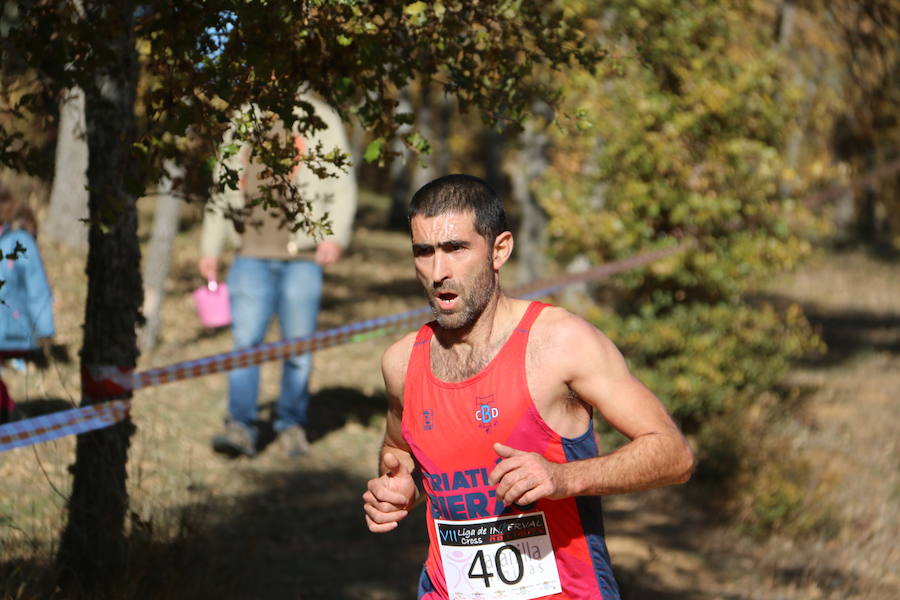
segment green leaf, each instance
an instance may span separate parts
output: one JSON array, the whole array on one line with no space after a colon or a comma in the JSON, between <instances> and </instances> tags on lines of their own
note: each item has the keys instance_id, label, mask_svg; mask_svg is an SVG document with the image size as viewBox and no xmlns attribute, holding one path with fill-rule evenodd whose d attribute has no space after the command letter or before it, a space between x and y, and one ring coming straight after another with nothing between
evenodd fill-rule
<instances>
[{"instance_id":1,"label":"green leaf","mask_svg":"<svg viewBox=\"0 0 900 600\"><path fill-rule=\"evenodd\" d=\"M427 4L423 1L419 1L408 5L404 8L404 14L414 17L419 15L427 8Z\"/></svg>"},{"instance_id":2,"label":"green leaf","mask_svg":"<svg viewBox=\"0 0 900 600\"><path fill-rule=\"evenodd\" d=\"M226 145L222 148L222 152L223 158L227 158L236 155L239 151L241 146L237 143L231 143Z\"/></svg>"},{"instance_id":3,"label":"green leaf","mask_svg":"<svg viewBox=\"0 0 900 600\"><path fill-rule=\"evenodd\" d=\"M372 163L380 158L386 141L383 137L379 137L368 144L364 154L364 158L368 163Z\"/></svg>"},{"instance_id":4,"label":"green leaf","mask_svg":"<svg viewBox=\"0 0 900 600\"><path fill-rule=\"evenodd\" d=\"M338 34L336 38L336 39L341 46L348 46L353 43L352 42L353 40L347 36L343 34Z\"/></svg>"},{"instance_id":5,"label":"green leaf","mask_svg":"<svg viewBox=\"0 0 900 600\"><path fill-rule=\"evenodd\" d=\"M406 136L406 143L416 152L422 154L429 154L431 150L430 144L428 142L419 132L414 132Z\"/></svg>"}]
</instances>

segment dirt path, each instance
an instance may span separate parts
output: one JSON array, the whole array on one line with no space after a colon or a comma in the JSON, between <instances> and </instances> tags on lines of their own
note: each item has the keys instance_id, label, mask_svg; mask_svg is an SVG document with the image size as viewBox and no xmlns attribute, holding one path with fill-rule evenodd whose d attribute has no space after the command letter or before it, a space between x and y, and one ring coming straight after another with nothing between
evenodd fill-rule
<instances>
[{"instance_id":1,"label":"dirt path","mask_svg":"<svg viewBox=\"0 0 900 600\"><path fill-rule=\"evenodd\" d=\"M254 459L225 460L211 453L207 441L219 426L224 408L225 377L210 377L141 391L132 412L138 428L131 448L129 482L133 513L129 530L135 538L133 588L122 597L158 598L394 600L412 598L425 550L424 515L414 513L398 531L380 537L367 533L361 518L360 495L373 471L383 425L384 400L377 359L390 340L385 337L317 353L311 420L312 453L291 463L268 451ZM826 360L795 370L791 381L810 390L805 410L782 425L794 441L793 451L815 458L816 478L834 504L840 526L835 536L794 542L777 536L762 544L742 536L687 500L692 495L663 491L608 498L606 504L608 542L625 598L632 600L869 598L889 600L900 596L896 571L900 488L897 409L900 386L900 270L896 264L856 253L832 256L774 287L772 292L805 304L833 346ZM0 455L0 477L6 488L0 499L0 561L26 572L47 555L62 519L73 442L69 439ZM355 238L356 251L329 273L321 327L402 311L422 304L408 264L406 236L362 228ZM228 332L205 332L198 327L189 295L195 285L196 231L179 238L161 345L142 367L209 355L229 348ZM77 365L72 361L12 382L25 410L38 412L63 408L77 399ZM48 249L45 256L57 296L61 340L77 350L83 308L83 274L64 254ZM263 368L263 417L277 394L278 366Z\"/></svg>"}]
</instances>

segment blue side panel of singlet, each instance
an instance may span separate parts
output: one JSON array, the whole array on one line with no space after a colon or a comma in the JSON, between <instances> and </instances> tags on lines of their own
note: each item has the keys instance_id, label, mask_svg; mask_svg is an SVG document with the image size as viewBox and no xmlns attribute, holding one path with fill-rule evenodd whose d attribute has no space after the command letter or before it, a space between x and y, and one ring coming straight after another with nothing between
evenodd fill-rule
<instances>
[{"instance_id":1,"label":"blue side panel of singlet","mask_svg":"<svg viewBox=\"0 0 900 600\"><path fill-rule=\"evenodd\" d=\"M423 566L418 583L417 595L417 599L421 600L425 600L428 594L434 593L434 587L428 574L426 569Z\"/></svg>"},{"instance_id":2,"label":"blue side panel of singlet","mask_svg":"<svg viewBox=\"0 0 900 600\"><path fill-rule=\"evenodd\" d=\"M596 576L600 586L603 600L620 600L621 596L613 574L608 550L606 545L602 514L602 504L600 496L578 496L576 502L587 541ZM577 438L563 438L562 442L567 462L595 457L599 454L592 426L585 433Z\"/></svg>"}]
</instances>

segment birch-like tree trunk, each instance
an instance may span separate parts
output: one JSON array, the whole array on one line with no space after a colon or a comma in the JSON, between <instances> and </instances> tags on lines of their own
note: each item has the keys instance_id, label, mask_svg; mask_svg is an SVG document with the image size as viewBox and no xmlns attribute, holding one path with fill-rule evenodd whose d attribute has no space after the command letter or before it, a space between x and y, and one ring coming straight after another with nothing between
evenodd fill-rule
<instances>
[{"instance_id":1,"label":"birch-like tree trunk","mask_svg":"<svg viewBox=\"0 0 900 600\"><path fill-rule=\"evenodd\" d=\"M160 327L162 307L165 294L165 284L170 270L172 246L177 233L180 213L181 201L174 191L177 181L183 180L185 173L184 168L168 159L164 165L165 175L158 185L153 227L143 271L144 291L143 315L145 320L139 334L139 347L142 354L149 354L154 348Z\"/></svg>"},{"instance_id":2,"label":"birch-like tree trunk","mask_svg":"<svg viewBox=\"0 0 900 600\"><path fill-rule=\"evenodd\" d=\"M489 128L483 132L481 142L481 155L485 177L484 178L493 189L498 193L502 193L506 185L503 161L506 143L506 137L495 129Z\"/></svg>"},{"instance_id":3,"label":"birch-like tree trunk","mask_svg":"<svg viewBox=\"0 0 900 600\"><path fill-rule=\"evenodd\" d=\"M81 88L75 87L66 91L61 98L54 176L51 189L49 209L41 230L42 238L56 242L69 249L83 252L87 249L88 237L88 228L85 223L88 216L88 198L87 183L88 149L85 121L85 96Z\"/></svg>"},{"instance_id":4,"label":"birch-like tree trunk","mask_svg":"<svg viewBox=\"0 0 900 600\"><path fill-rule=\"evenodd\" d=\"M432 145L432 153L427 155L416 155L411 153L411 189L413 193L421 187L440 175L435 159L434 148L442 142L437 139L439 130L436 126L431 87L423 84L420 90L419 101L415 109L415 127Z\"/></svg>"},{"instance_id":5,"label":"birch-like tree trunk","mask_svg":"<svg viewBox=\"0 0 900 600\"><path fill-rule=\"evenodd\" d=\"M526 122L520 138L521 149L518 154L518 159L507 162L511 188L511 194L520 212L521 218L516 238L519 262L519 282L524 283L534 281L543 275L545 261L547 216L532 188L532 184L541 176L548 166L546 155L549 139L542 121L531 119ZM535 106L535 114L544 115L550 110L548 106Z\"/></svg>"},{"instance_id":6,"label":"birch-like tree trunk","mask_svg":"<svg viewBox=\"0 0 900 600\"><path fill-rule=\"evenodd\" d=\"M410 132L411 128L409 125L402 125L397 132L391 143L391 151L393 155L389 167L389 172L391 191L391 203L388 218L388 227L392 229L403 230L407 229L407 207L413 191L412 186L410 167L411 152L402 141L402 137ZM397 112L402 113L412 112L409 89L407 86L401 90L398 100Z\"/></svg>"},{"instance_id":7,"label":"birch-like tree trunk","mask_svg":"<svg viewBox=\"0 0 900 600\"><path fill-rule=\"evenodd\" d=\"M406 135L414 128L407 126L400 126L391 150L398 155L393 158L390 169L391 185L391 207L389 215L389 227L396 229L407 229L407 207L412 194L425 184L440 176L448 173L450 158L448 139L453 105L447 97L442 97L436 111L432 87L422 84L418 100L413 110L408 87L401 92L397 112L415 112L415 129L425 137L431 145L431 154L417 154L409 150L402 142L402 136ZM438 119L434 118L437 111Z\"/></svg>"}]
</instances>

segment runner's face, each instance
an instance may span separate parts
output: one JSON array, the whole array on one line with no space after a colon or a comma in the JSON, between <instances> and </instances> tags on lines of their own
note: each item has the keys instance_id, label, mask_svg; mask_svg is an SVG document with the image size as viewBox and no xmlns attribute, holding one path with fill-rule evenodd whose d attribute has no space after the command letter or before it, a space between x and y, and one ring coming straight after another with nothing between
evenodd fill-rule
<instances>
[{"instance_id":1,"label":"runner's face","mask_svg":"<svg viewBox=\"0 0 900 600\"><path fill-rule=\"evenodd\" d=\"M444 214L433 217L416 216L411 220L412 247L416 271L438 323L445 329L457 329L472 325L484 310L498 287L493 266L492 250L487 241L474 229L474 214L470 212Z\"/></svg>"}]
</instances>

